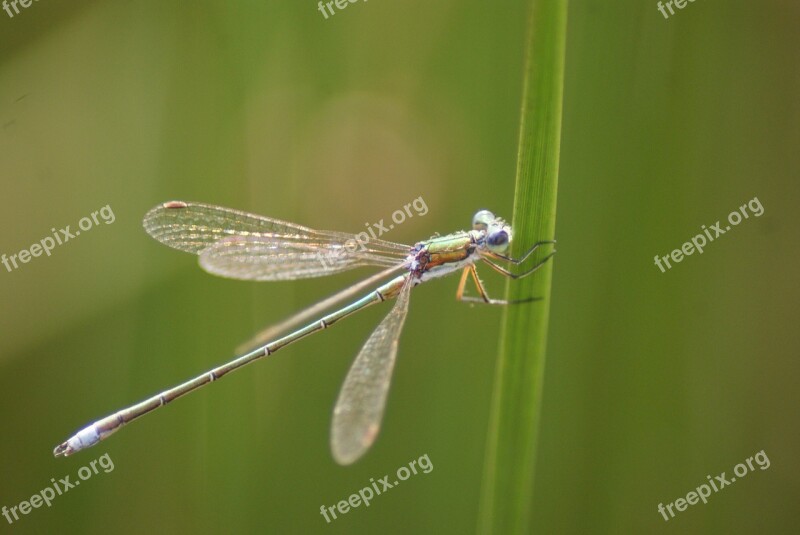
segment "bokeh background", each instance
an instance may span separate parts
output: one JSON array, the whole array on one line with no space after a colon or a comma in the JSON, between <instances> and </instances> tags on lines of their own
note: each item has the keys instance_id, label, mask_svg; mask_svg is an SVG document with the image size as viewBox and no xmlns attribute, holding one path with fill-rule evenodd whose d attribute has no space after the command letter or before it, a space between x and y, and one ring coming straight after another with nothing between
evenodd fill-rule
<instances>
[{"instance_id":1,"label":"bokeh background","mask_svg":"<svg viewBox=\"0 0 800 535\"><path fill-rule=\"evenodd\" d=\"M375 307L136 423L95 448L65 460L52 458L51 448L87 423L224 361L252 332L370 273L366 270L323 280L261 284L224 280L203 273L193 258L157 244L141 229L141 217L153 205L171 199L205 201L320 227L356 232L422 195L430 211L395 228L385 238L404 243L467 227L477 208L511 214L528 2L434 1L356 2L326 21L313 2L40 1L11 18L0 12L0 253L11 254L109 204L117 217L12 272L0 268L0 505L12 506L106 453L115 465L10 526L0 517L0 530L24 533L472 533L475 526L501 310L456 303L456 280L437 281L414 292L382 433L370 454L353 467L341 468L329 457L328 436L332 406L350 362L387 307ZM569 8L563 133L552 312L533 518L538 533L793 533L800 521L798 265L799 3L790 0L693 2L666 21L651 1L575 1ZM766 210L663 274L652 262L756 196ZM319 511L426 453L435 467L327 525ZM763 449L771 463L666 523L656 510ZM486 283L498 294L503 282L485 273Z\"/></svg>"}]
</instances>

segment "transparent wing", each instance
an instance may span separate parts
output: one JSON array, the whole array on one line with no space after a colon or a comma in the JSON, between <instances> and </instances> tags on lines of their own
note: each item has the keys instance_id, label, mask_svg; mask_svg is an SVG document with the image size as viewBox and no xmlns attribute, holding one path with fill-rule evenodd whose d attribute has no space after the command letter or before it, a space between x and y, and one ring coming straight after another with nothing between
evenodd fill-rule
<instances>
[{"instance_id":1,"label":"transparent wing","mask_svg":"<svg viewBox=\"0 0 800 535\"><path fill-rule=\"evenodd\" d=\"M369 248L359 249L345 246L334 242L299 240L284 235L280 236L231 236L223 238L200 252L199 263L203 269L213 274L229 278L261 281L292 280L325 276L363 266L376 266L389 267L402 265L404 259L377 253Z\"/></svg>"},{"instance_id":2,"label":"transparent wing","mask_svg":"<svg viewBox=\"0 0 800 535\"><path fill-rule=\"evenodd\" d=\"M352 285L312 305L279 323L266 328L235 349L237 354L245 354L275 339L282 334L290 331L311 319L319 315L324 311L345 300L361 292L366 288L374 285L381 280L403 268L403 265L396 265Z\"/></svg>"},{"instance_id":3,"label":"transparent wing","mask_svg":"<svg viewBox=\"0 0 800 535\"><path fill-rule=\"evenodd\" d=\"M392 309L370 336L353 363L344 382L333 413L331 437L331 445L333 457L339 464L348 465L360 458L373 443L379 431L398 348L398 340L408 311L409 297L413 284L409 276L400 290Z\"/></svg>"},{"instance_id":4,"label":"transparent wing","mask_svg":"<svg viewBox=\"0 0 800 535\"><path fill-rule=\"evenodd\" d=\"M199 255L201 266L211 273L227 277L249 280L285 280L323 276L365 265L386 267L398 264L405 258L411 247L369 237L365 234L359 235L329 231L319 231L291 223L226 208L196 203L173 201L154 207L144 217L143 226L152 237L172 248Z\"/></svg>"}]
</instances>

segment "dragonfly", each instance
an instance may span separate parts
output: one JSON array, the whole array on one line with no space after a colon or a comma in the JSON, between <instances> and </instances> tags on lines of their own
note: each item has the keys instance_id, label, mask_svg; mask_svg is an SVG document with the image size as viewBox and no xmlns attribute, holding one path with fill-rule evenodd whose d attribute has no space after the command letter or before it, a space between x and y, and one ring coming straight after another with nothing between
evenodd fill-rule
<instances>
[{"instance_id":1,"label":"dragonfly","mask_svg":"<svg viewBox=\"0 0 800 535\"><path fill-rule=\"evenodd\" d=\"M142 225L148 234L165 245L198 256L201 268L214 275L248 281L284 281L326 276L365 266L384 268L379 272L315 304L273 327L259 333L248 345L255 348L196 377L101 419L84 428L54 449L55 457L68 456L98 443L128 423L251 363L272 355L282 348L310 335L329 328L340 320L372 305L394 299L392 308L367 339L351 366L339 393L332 417L330 443L333 459L341 465L349 465L361 458L373 444L380 429L398 349L398 343L408 310L410 291L423 282L461 271L456 297L459 301L497 305L517 304L534 301L535 297L510 301L490 298L477 274L476 263L482 262L505 277L519 279L535 272L555 254L555 249L526 270L519 268L541 246L556 243L552 240L535 242L518 260L506 255L512 240L512 227L488 210L480 210L473 217L471 230L433 237L412 246L340 232L314 230L300 225L224 207L192 202L172 201L158 205L145 215ZM474 281L478 296L467 296L464 291L469 276ZM354 301L320 317L322 313L349 299ZM357 293L377 284L375 288L355 300Z\"/></svg>"}]
</instances>

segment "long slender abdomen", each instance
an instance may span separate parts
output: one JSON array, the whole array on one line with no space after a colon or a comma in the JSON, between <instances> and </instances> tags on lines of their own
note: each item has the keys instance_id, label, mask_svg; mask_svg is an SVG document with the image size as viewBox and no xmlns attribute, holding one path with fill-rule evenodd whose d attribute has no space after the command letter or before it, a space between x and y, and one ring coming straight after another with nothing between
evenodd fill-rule
<instances>
[{"instance_id":1,"label":"long slender abdomen","mask_svg":"<svg viewBox=\"0 0 800 535\"><path fill-rule=\"evenodd\" d=\"M396 277L360 299L307 325L300 329L262 347L206 372L192 379L97 421L83 429L54 449L54 456L68 456L94 445L111 435L124 425L167 404L172 401L224 376L229 373L257 360L270 355L298 340L315 332L325 329L334 323L370 305L395 297L410 273Z\"/></svg>"}]
</instances>

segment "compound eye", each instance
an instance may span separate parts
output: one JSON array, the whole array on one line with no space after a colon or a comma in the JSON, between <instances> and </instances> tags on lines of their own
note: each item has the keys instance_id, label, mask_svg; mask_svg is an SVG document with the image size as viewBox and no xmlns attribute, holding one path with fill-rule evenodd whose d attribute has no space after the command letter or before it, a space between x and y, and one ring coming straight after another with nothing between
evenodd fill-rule
<instances>
[{"instance_id":1,"label":"compound eye","mask_svg":"<svg viewBox=\"0 0 800 535\"><path fill-rule=\"evenodd\" d=\"M494 214L487 210L481 210L474 215L472 225L474 230L486 230L491 223L496 219Z\"/></svg>"},{"instance_id":2,"label":"compound eye","mask_svg":"<svg viewBox=\"0 0 800 535\"><path fill-rule=\"evenodd\" d=\"M509 243L509 234L504 230L498 230L493 232L487 237L486 242L488 247L492 252L501 253L507 250Z\"/></svg>"}]
</instances>

